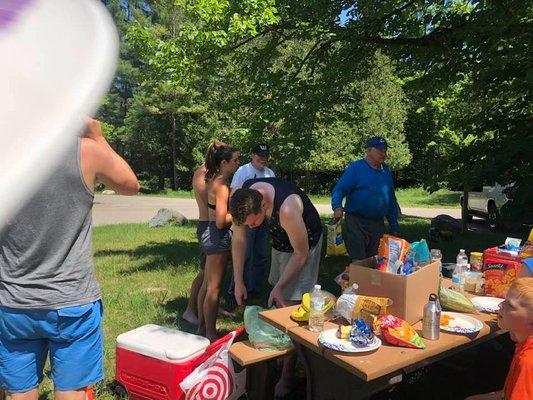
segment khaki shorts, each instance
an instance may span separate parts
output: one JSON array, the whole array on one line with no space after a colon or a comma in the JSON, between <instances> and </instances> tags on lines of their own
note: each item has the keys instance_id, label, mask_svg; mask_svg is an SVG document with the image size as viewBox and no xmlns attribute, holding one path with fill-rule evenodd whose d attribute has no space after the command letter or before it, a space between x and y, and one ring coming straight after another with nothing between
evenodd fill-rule
<instances>
[{"instance_id":1,"label":"khaki shorts","mask_svg":"<svg viewBox=\"0 0 533 400\"><path fill-rule=\"evenodd\" d=\"M302 267L298 276L285 288L283 292L285 300L300 301L303 294L312 290L317 281L320 261L323 237L322 234L316 246L309 249L307 260ZM269 277L269 283L273 286L277 283L285 268L285 267L293 253L291 252L282 252L272 248L271 265Z\"/></svg>"}]
</instances>

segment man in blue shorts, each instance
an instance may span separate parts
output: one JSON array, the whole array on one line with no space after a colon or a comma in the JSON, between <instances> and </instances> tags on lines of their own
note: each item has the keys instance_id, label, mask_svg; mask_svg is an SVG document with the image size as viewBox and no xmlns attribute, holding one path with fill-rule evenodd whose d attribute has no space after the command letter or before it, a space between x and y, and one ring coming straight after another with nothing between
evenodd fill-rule
<instances>
[{"instance_id":1,"label":"man in blue shorts","mask_svg":"<svg viewBox=\"0 0 533 400\"><path fill-rule=\"evenodd\" d=\"M0 386L13 400L38 400L38 386L42 379L45 360L49 355L56 400L85 400L86 388L103 379L103 352L101 291L94 274L92 255L92 220L93 190L97 180L121 194L132 195L138 192L139 184L135 175L128 165L109 145L103 136L99 122L88 117L83 138L74 139L62 161L45 182L0 232Z\"/></svg>"}]
</instances>

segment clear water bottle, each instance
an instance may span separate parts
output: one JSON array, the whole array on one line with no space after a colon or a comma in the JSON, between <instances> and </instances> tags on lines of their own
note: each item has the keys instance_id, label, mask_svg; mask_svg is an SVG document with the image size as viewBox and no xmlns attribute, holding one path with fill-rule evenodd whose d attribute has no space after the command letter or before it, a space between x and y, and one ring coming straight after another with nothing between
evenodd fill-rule
<instances>
[{"instance_id":1,"label":"clear water bottle","mask_svg":"<svg viewBox=\"0 0 533 400\"><path fill-rule=\"evenodd\" d=\"M468 258L464 249L461 248L456 260L456 265L452 275L452 289L461 293L464 293L464 286L466 277L466 273L468 269Z\"/></svg>"},{"instance_id":2,"label":"clear water bottle","mask_svg":"<svg viewBox=\"0 0 533 400\"><path fill-rule=\"evenodd\" d=\"M315 332L320 332L323 330L324 322L325 318L323 308L324 310L325 300L320 285L315 285L310 295L311 308L309 316L309 330Z\"/></svg>"},{"instance_id":3,"label":"clear water bottle","mask_svg":"<svg viewBox=\"0 0 533 400\"><path fill-rule=\"evenodd\" d=\"M429 297L429 302L424 306L423 317L423 325L422 336L429 340L438 340L440 335L440 324L441 310L440 303L436 294L432 293Z\"/></svg>"}]
</instances>

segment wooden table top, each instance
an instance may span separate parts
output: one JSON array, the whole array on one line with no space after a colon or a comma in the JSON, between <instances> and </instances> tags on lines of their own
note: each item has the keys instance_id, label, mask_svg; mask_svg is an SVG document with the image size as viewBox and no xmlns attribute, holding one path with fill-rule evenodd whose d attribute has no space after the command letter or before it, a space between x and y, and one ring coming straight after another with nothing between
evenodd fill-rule
<instances>
[{"instance_id":1,"label":"wooden table top","mask_svg":"<svg viewBox=\"0 0 533 400\"><path fill-rule=\"evenodd\" d=\"M504 333L497 325L496 315L483 313L473 314L467 314L483 322L483 327L480 331L473 334L458 334L441 331L439 340L435 341L423 339L426 345L426 349L414 349L389 345L382 336L379 336L382 341L382 347L370 353L343 353L328 349L318 344L318 333L309 331L306 324L296 322L290 319L290 313L296 306L261 312L260 317L280 329L287 332L292 340L303 345L364 380L368 381L405 368L411 368L422 361L439 356L444 357L455 350L459 350L464 345L468 346L486 340ZM338 325L330 322L326 322L323 329L336 329ZM422 326L421 321L412 326L421 336Z\"/></svg>"}]
</instances>

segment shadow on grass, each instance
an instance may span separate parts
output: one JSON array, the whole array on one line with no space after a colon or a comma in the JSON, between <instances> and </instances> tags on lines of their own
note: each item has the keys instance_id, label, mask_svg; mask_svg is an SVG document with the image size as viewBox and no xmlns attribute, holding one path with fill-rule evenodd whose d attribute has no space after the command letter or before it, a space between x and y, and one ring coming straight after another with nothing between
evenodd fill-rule
<instances>
[{"instance_id":1,"label":"shadow on grass","mask_svg":"<svg viewBox=\"0 0 533 400\"><path fill-rule=\"evenodd\" d=\"M149 271L160 269L178 269L182 264L195 265L198 261L198 245L193 242L177 241L174 240L165 242L150 242L131 250L102 250L95 252L95 257L100 257L122 255L129 256L132 260L139 259L145 261L143 264L121 271L122 275L130 275L138 272Z\"/></svg>"}]
</instances>

